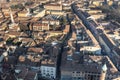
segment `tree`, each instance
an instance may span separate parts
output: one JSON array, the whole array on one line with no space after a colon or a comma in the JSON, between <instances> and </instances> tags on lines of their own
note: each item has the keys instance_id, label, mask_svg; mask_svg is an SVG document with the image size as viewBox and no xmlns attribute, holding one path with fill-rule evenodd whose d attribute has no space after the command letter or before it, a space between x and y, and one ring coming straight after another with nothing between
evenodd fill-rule
<instances>
[{"instance_id":1,"label":"tree","mask_svg":"<svg viewBox=\"0 0 120 80\"><path fill-rule=\"evenodd\" d=\"M25 7L21 4L16 4L18 5L12 5L10 6L12 10L13 9L23 9Z\"/></svg>"},{"instance_id":2,"label":"tree","mask_svg":"<svg viewBox=\"0 0 120 80\"><path fill-rule=\"evenodd\" d=\"M27 2L26 1L25 5L28 6L32 5L34 3L31 1Z\"/></svg>"},{"instance_id":3,"label":"tree","mask_svg":"<svg viewBox=\"0 0 120 80\"><path fill-rule=\"evenodd\" d=\"M55 23L52 27L52 28L55 32L56 28L56 24Z\"/></svg>"},{"instance_id":4,"label":"tree","mask_svg":"<svg viewBox=\"0 0 120 80\"><path fill-rule=\"evenodd\" d=\"M62 15L61 21L60 21L62 25L66 25L67 23L67 19L63 16Z\"/></svg>"},{"instance_id":5,"label":"tree","mask_svg":"<svg viewBox=\"0 0 120 80\"><path fill-rule=\"evenodd\" d=\"M115 8L112 6L105 5L98 8L101 9L103 13L106 13L107 15L105 19L106 20L115 20L119 22L120 22L119 20L120 18L120 7L116 8Z\"/></svg>"},{"instance_id":6,"label":"tree","mask_svg":"<svg viewBox=\"0 0 120 80\"><path fill-rule=\"evenodd\" d=\"M110 6L106 5L102 5L104 6L99 7L102 11L103 13L107 13L111 12L111 10Z\"/></svg>"}]
</instances>

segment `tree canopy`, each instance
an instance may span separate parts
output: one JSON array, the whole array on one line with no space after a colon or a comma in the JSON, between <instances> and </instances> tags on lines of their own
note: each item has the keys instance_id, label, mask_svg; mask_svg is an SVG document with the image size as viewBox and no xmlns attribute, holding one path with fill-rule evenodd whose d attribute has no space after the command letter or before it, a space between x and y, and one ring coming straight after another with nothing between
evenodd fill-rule
<instances>
[{"instance_id":1,"label":"tree canopy","mask_svg":"<svg viewBox=\"0 0 120 80\"><path fill-rule=\"evenodd\" d=\"M120 18L120 6L119 6L116 8L112 7L114 6L103 5L105 6L101 6L100 8L102 11L102 12L107 14L106 18L104 19L109 20L115 20L119 22L120 22L119 20Z\"/></svg>"},{"instance_id":2,"label":"tree canopy","mask_svg":"<svg viewBox=\"0 0 120 80\"><path fill-rule=\"evenodd\" d=\"M21 4L16 4L18 5L12 5L10 6L12 10L13 9L23 9L25 7Z\"/></svg>"}]
</instances>

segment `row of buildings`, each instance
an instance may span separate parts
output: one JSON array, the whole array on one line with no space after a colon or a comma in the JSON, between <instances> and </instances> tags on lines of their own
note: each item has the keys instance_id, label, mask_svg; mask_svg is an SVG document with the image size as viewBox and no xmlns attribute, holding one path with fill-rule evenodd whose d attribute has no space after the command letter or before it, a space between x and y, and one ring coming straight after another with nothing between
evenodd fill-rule
<instances>
[{"instance_id":1,"label":"row of buildings","mask_svg":"<svg viewBox=\"0 0 120 80\"><path fill-rule=\"evenodd\" d=\"M118 43L119 39L115 36L109 34L109 32L107 33L109 27L102 27L102 24L98 24L97 20L105 18L105 15L100 10L96 10L86 9L83 1L78 1L74 3L74 1L70 0L57 1L51 0L52 1L46 0L36 0L36 2L28 6L24 5L24 9L9 9L4 7L11 7L8 5L2 6L1 12L0 37L0 78L3 80L41 80L45 79L50 80L58 80L56 79L63 80L120 80L119 64L115 65L109 54L111 54L111 50L115 54L119 49L113 48L113 43ZM90 25L89 27L84 24L87 21ZM102 52L109 53L108 55L101 55L104 53ZM74 11L73 12L77 11L78 14L75 14L70 11ZM71 4L75 6L73 10L71 7ZM18 0L14 5L19 4ZM119 61L114 54L113 56L117 59L114 59ZM82 20L78 15L82 15ZM38 4L37 2L42 2ZM116 45L119 47L119 44ZM111 38L110 40L109 35ZM66 39L67 36L67 41Z\"/></svg>"},{"instance_id":2,"label":"row of buildings","mask_svg":"<svg viewBox=\"0 0 120 80\"><path fill-rule=\"evenodd\" d=\"M117 79L119 80L119 68L118 65L119 61L116 60L120 60L118 58L118 56L114 56L118 54L115 53L115 50L119 51L119 48L114 48L116 47L114 43L115 42L111 40L108 36L109 32L111 31L113 32L114 30L109 27L111 26L104 26L109 24L109 21L108 23L104 23L104 21L102 25L102 18L103 20L105 16L103 18L99 17L100 15L97 16L97 18L93 16L99 14L103 14L102 11L101 10L93 9L92 11L92 8L89 8L89 5L87 9L83 7L82 8L82 3L80 0L78 3L74 3L72 6L72 7L74 11L78 16L81 20L82 19L83 24L85 25L88 30L90 30L90 31L96 39L100 45L102 50L101 50L103 55L107 54L109 57L110 60L111 58L111 62L109 63L113 62L112 65L113 63L115 69L115 65L118 73L117 76L115 73L113 73L115 77L115 74L116 76L115 78L110 77L112 78L109 77L112 75L108 75L107 74L106 79L111 80ZM119 28L115 27L116 23L114 26L112 26L114 29L116 28L119 32ZM107 30L104 29L107 28ZM117 42L116 42L117 44L119 43ZM104 16L105 15L107 14L104 14ZM96 77L91 77L94 78ZM99 24L98 22L99 20ZM107 35L106 33L107 31ZM92 80L94 80L93 78ZM111 36L112 38L112 35Z\"/></svg>"},{"instance_id":3,"label":"row of buildings","mask_svg":"<svg viewBox=\"0 0 120 80\"><path fill-rule=\"evenodd\" d=\"M76 18L76 24L72 26L73 29L71 37L68 42L68 46L67 44L65 48L64 47L64 52L62 53L61 68L60 66L61 72L61 80L116 80L120 78L120 73L108 56L103 56L102 53L102 48L100 46L99 42L95 39L93 34L82 24L81 20L77 17Z\"/></svg>"},{"instance_id":4,"label":"row of buildings","mask_svg":"<svg viewBox=\"0 0 120 80\"><path fill-rule=\"evenodd\" d=\"M9 9L10 6L8 4L4 3L3 4L7 6L3 6L2 4L1 15L0 34L0 65L1 63L0 72L0 79L3 80L29 80L41 80L46 79L51 80L55 80L58 73L58 59L61 48L61 42L62 42L69 31L69 25L62 24L63 28L61 28L61 21L64 16L62 9L58 6L61 4L55 5L55 3L51 4L52 3L42 3L38 5L35 3L29 6L26 6L22 5L26 8L22 9L13 9L11 8ZM18 2L16 3L12 4L15 5L19 4L19 2ZM51 14L51 12L53 9L53 14ZM6 16L4 17L4 19L2 15ZM52 7L54 8L50 8L50 6ZM10 3L9 3L9 4L13 5ZM57 10L56 8L57 6Z\"/></svg>"}]
</instances>

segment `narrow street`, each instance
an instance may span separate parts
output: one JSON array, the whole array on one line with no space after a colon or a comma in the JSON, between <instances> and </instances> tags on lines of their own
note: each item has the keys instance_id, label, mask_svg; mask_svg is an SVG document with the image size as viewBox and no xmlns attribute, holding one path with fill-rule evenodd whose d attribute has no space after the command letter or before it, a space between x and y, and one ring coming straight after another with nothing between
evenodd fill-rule
<instances>
[{"instance_id":1,"label":"narrow street","mask_svg":"<svg viewBox=\"0 0 120 80\"><path fill-rule=\"evenodd\" d=\"M67 17L66 17L68 22L70 26L70 30L69 31L65 37L62 43L61 44L61 48L58 55L57 66L57 77L56 75L57 79L58 80L59 80L61 75L60 72L61 74L60 70L61 64L62 53L64 52L64 48L67 44L67 43L70 38L72 34L72 29L71 20L70 22L69 17L67 13Z\"/></svg>"}]
</instances>

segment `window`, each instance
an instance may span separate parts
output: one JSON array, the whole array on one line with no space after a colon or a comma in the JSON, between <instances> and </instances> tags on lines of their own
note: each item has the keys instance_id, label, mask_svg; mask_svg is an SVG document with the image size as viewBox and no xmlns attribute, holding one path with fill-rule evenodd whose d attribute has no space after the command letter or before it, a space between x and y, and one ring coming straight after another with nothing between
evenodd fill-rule
<instances>
[{"instance_id":1,"label":"window","mask_svg":"<svg viewBox=\"0 0 120 80\"><path fill-rule=\"evenodd\" d=\"M52 73L51 75L53 75Z\"/></svg>"},{"instance_id":2,"label":"window","mask_svg":"<svg viewBox=\"0 0 120 80\"><path fill-rule=\"evenodd\" d=\"M39 25L38 30L42 30L42 27L40 26Z\"/></svg>"},{"instance_id":3,"label":"window","mask_svg":"<svg viewBox=\"0 0 120 80\"><path fill-rule=\"evenodd\" d=\"M77 72L75 73L79 73L81 72Z\"/></svg>"},{"instance_id":4,"label":"window","mask_svg":"<svg viewBox=\"0 0 120 80\"><path fill-rule=\"evenodd\" d=\"M45 72L45 70L42 71Z\"/></svg>"}]
</instances>

